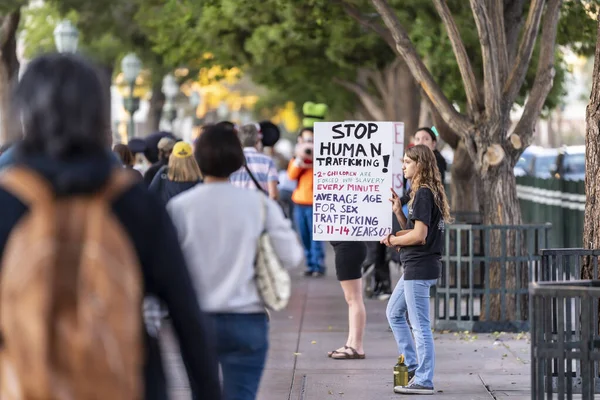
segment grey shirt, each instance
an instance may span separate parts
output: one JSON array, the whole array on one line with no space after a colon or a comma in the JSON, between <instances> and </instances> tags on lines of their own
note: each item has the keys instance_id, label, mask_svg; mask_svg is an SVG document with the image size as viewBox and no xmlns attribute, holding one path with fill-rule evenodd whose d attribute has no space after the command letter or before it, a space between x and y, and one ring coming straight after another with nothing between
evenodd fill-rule
<instances>
[{"instance_id":1,"label":"grey shirt","mask_svg":"<svg viewBox=\"0 0 600 400\"><path fill-rule=\"evenodd\" d=\"M258 191L235 187L228 182L199 185L175 197L168 203L167 208L175 225L193 282L200 294L200 303L205 312L251 313L264 311L264 307L258 293L254 279L254 263L259 237L265 227L269 234L275 251L284 266L290 268L298 266L303 259L303 250L294 231L277 204ZM266 203L266 226L262 224L262 206Z\"/></svg>"}]
</instances>

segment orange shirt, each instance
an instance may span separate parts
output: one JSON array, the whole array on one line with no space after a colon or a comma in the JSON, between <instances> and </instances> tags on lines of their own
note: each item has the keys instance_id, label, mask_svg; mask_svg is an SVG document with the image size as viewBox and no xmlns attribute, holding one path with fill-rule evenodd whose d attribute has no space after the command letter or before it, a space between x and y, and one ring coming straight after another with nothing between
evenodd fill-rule
<instances>
[{"instance_id":1,"label":"orange shirt","mask_svg":"<svg viewBox=\"0 0 600 400\"><path fill-rule=\"evenodd\" d=\"M298 185L292 195L292 201L297 204L302 205L313 205L313 168L305 168L299 167L295 164L293 158L288 165L288 177L292 180L298 180Z\"/></svg>"}]
</instances>

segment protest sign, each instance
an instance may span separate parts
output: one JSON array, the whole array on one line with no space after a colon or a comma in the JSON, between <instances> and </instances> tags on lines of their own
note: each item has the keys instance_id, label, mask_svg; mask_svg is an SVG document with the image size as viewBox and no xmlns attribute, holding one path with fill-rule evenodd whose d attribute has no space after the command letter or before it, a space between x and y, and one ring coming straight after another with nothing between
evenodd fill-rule
<instances>
[{"instance_id":1,"label":"protest sign","mask_svg":"<svg viewBox=\"0 0 600 400\"><path fill-rule=\"evenodd\" d=\"M393 158L392 163L393 179L393 183L392 187L399 196L402 196L404 189L403 168L402 170L404 153L404 123L400 122L395 122L394 125Z\"/></svg>"},{"instance_id":2,"label":"protest sign","mask_svg":"<svg viewBox=\"0 0 600 400\"><path fill-rule=\"evenodd\" d=\"M394 143L394 122L317 122L314 128L314 190L313 213L313 239L319 241L377 241L391 232L392 215L389 201L390 189L392 185L392 158Z\"/></svg>"}]
</instances>

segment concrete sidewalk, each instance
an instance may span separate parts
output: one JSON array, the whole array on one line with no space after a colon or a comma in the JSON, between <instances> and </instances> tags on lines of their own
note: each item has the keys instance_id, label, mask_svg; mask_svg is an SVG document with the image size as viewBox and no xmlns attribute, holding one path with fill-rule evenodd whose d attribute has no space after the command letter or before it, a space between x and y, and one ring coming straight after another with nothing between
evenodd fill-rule
<instances>
[{"instance_id":1,"label":"concrete sidewalk","mask_svg":"<svg viewBox=\"0 0 600 400\"><path fill-rule=\"evenodd\" d=\"M385 316L386 301L366 300L367 320L365 346L366 360L334 360L327 357L327 352L345 344L347 333L347 309L340 286L334 275L334 271L331 266L325 278L307 278L300 276L302 271L293 271L293 296L286 311L272 314L269 357L261 383L258 400L323 400L334 399L357 400L375 400L396 399L403 396L393 393L392 369L397 359L397 348ZM528 334L482 334L435 332L436 364L434 381L436 393L428 398L453 399L530 398L530 352ZM169 361L175 372L172 376L173 399L188 399L187 386L181 376L181 363L173 352L169 351ZM333 260L332 254L328 254L329 260Z\"/></svg>"}]
</instances>

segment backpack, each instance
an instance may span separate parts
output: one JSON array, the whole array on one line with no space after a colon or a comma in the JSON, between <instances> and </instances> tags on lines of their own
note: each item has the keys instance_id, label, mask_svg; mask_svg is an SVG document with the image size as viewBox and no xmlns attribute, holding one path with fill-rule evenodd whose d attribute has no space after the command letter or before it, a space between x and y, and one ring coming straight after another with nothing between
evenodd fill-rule
<instances>
[{"instance_id":1,"label":"backpack","mask_svg":"<svg viewBox=\"0 0 600 400\"><path fill-rule=\"evenodd\" d=\"M24 168L12 168L0 175L0 185L28 206L28 211L13 229L6 244L0 266L0 399L6 400L138 400L143 396L142 376L143 366L143 332L141 313L143 297L141 270L132 242L111 209L111 201L135 183L135 177L123 169L116 169L106 185L98 193L56 198L50 184L35 172Z\"/></svg>"}]
</instances>

